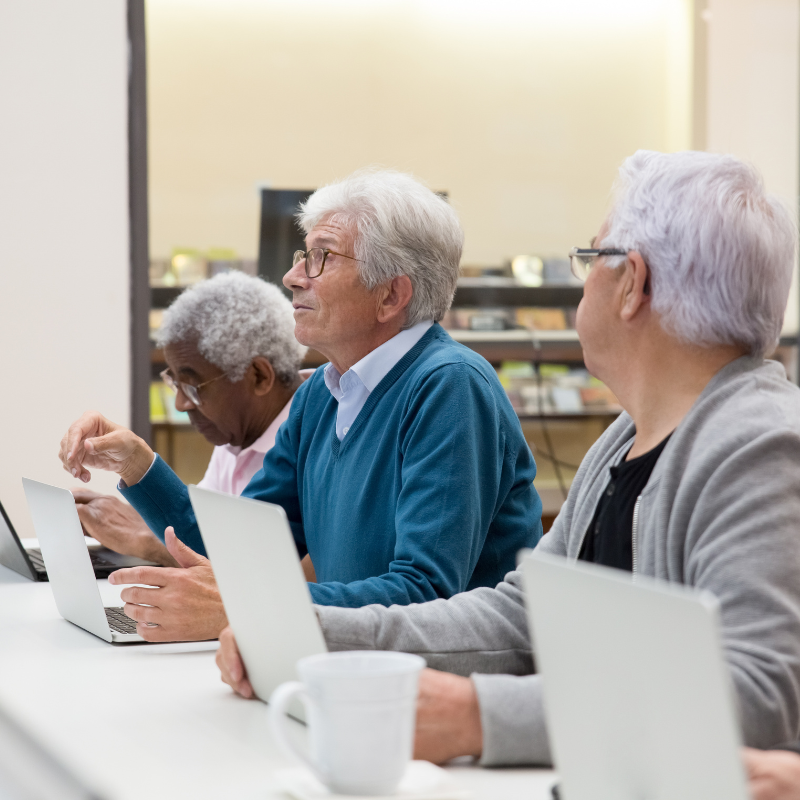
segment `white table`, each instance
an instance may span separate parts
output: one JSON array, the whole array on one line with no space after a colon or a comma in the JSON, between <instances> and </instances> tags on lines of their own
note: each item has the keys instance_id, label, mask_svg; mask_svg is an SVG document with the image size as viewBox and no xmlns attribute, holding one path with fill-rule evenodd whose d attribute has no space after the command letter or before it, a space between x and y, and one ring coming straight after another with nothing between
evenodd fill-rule
<instances>
[{"instance_id":1,"label":"white table","mask_svg":"<svg viewBox=\"0 0 800 800\"><path fill-rule=\"evenodd\" d=\"M0 566L0 706L65 765L102 796L115 800L121 798L283 798L274 783L274 770L289 766L273 744L266 723L266 708L262 703L238 698L221 682L214 661L215 643L112 646L60 618L48 583L36 584ZM554 774L548 770L522 769L492 770L462 765L447 767L477 800L549 800ZM119 588L98 580L104 603L119 604Z\"/></svg>"}]
</instances>

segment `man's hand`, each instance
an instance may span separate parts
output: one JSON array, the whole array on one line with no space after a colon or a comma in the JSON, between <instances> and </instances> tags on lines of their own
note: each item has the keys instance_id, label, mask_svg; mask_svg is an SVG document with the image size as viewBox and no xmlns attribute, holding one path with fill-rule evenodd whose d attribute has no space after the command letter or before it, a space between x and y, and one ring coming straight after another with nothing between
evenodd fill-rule
<instances>
[{"instance_id":1,"label":"man's hand","mask_svg":"<svg viewBox=\"0 0 800 800\"><path fill-rule=\"evenodd\" d=\"M143 519L133 507L116 497L100 494L87 489L77 488L72 491L76 504L79 517L85 533L115 552L140 558L158 563L164 566L178 567L178 563L169 553L164 545L149 529Z\"/></svg>"},{"instance_id":2,"label":"man's hand","mask_svg":"<svg viewBox=\"0 0 800 800\"><path fill-rule=\"evenodd\" d=\"M87 483L92 478L87 466L117 473L128 486L138 483L152 464L154 453L146 442L132 432L108 420L97 412L85 412L68 430L61 442L59 456L65 469L74 477Z\"/></svg>"},{"instance_id":3,"label":"man's hand","mask_svg":"<svg viewBox=\"0 0 800 800\"><path fill-rule=\"evenodd\" d=\"M483 747L480 714L476 690L470 679L426 668L420 675L414 749L414 758L426 760L439 764L463 755L480 756ZM216 662L221 674L221 680L241 696L249 699L255 696L238 649L233 632L230 627L226 627L219 636L220 646L216 655Z\"/></svg>"},{"instance_id":4,"label":"man's hand","mask_svg":"<svg viewBox=\"0 0 800 800\"><path fill-rule=\"evenodd\" d=\"M414 758L430 761L439 764L463 755L480 756L483 747L481 722L477 694L472 679L430 669L424 669L420 676L414 752Z\"/></svg>"},{"instance_id":5,"label":"man's hand","mask_svg":"<svg viewBox=\"0 0 800 800\"><path fill-rule=\"evenodd\" d=\"M800 755L787 751L764 751L748 748L744 748L743 755L749 781L749 790L754 800L800 800Z\"/></svg>"},{"instance_id":6,"label":"man's hand","mask_svg":"<svg viewBox=\"0 0 800 800\"><path fill-rule=\"evenodd\" d=\"M116 585L125 584L145 584L151 588L136 586L124 589L121 593L125 613L138 622L137 633L148 641L157 642L180 641L195 641L216 639L228 623L209 560L200 556L178 540L171 526L165 532L167 549L181 568L137 567L115 571L109 577L109 583Z\"/></svg>"},{"instance_id":7,"label":"man's hand","mask_svg":"<svg viewBox=\"0 0 800 800\"><path fill-rule=\"evenodd\" d=\"M248 699L254 698L254 691L247 677L245 668L238 650L233 632L230 627L226 627L219 635L220 646L216 655L216 662L221 674L221 680L230 686L235 692Z\"/></svg>"}]
</instances>

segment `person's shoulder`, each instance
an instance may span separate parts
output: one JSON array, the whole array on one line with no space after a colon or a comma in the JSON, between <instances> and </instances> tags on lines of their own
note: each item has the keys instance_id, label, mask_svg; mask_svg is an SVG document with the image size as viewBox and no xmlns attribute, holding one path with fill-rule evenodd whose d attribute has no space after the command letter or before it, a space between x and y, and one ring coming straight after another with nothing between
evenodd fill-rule
<instances>
[{"instance_id":1,"label":"person's shoulder","mask_svg":"<svg viewBox=\"0 0 800 800\"><path fill-rule=\"evenodd\" d=\"M311 370L301 370L301 375L304 379L292 397L289 418L296 421L301 418L307 418L314 415L316 410L320 410L331 397L330 393L324 380L324 373L326 364Z\"/></svg>"},{"instance_id":2,"label":"person's shoulder","mask_svg":"<svg viewBox=\"0 0 800 800\"><path fill-rule=\"evenodd\" d=\"M306 402L308 398L316 396L321 390L328 391L324 381L324 373L327 363L313 369L305 369L300 371L300 374L303 379L302 383L297 389L294 395L293 404L298 401L302 403Z\"/></svg>"},{"instance_id":3,"label":"person's shoulder","mask_svg":"<svg viewBox=\"0 0 800 800\"><path fill-rule=\"evenodd\" d=\"M499 384L495 370L489 362L478 353L453 339L438 323L433 326L430 339L414 365L414 370L421 375L427 376L441 373L439 377L444 377L448 372L453 373L460 372L467 376L473 373L476 378L480 376L486 381Z\"/></svg>"},{"instance_id":4,"label":"person's shoulder","mask_svg":"<svg viewBox=\"0 0 800 800\"><path fill-rule=\"evenodd\" d=\"M704 428L719 434L727 430L732 437L750 439L772 433L800 434L800 388L788 379L783 365L774 361L758 361L754 359L742 359L740 364L728 365L733 368L719 378L701 398L692 414L697 417L698 431Z\"/></svg>"},{"instance_id":5,"label":"person's shoulder","mask_svg":"<svg viewBox=\"0 0 800 800\"><path fill-rule=\"evenodd\" d=\"M674 470L688 481L703 484L711 474L721 469L727 473L738 470L750 481L755 473L772 476L777 465L792 465L791 472L800 476L800 389L789 381L782 366L774 362L760 362L754 359L742 359L739 364L729 365L713 380L675 431L664 453L665 461L674 465Z\"/></svg>"}]
</instances>

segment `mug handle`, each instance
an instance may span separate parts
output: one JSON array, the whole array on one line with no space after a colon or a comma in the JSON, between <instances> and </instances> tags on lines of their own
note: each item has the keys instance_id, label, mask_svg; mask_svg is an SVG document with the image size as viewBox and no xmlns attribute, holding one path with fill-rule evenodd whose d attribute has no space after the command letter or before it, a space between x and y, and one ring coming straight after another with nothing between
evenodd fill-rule
<instances>
[{"instance_id":1,"label":"mug handle","mask_svg":"<svg viewBox=\"0 0 800 800\"><path fill-rule=\"evenodd\" d=\"M304 685L298 681L282 683L272 693L268 702L268 716L270 730L279 747L286 756L298 759L308 766L316 776L317 768L308 755L297 748L291 741L286 732L286 713L291 702L297 697L307 706L308 698Z\"/></svg>"}]
</instances>

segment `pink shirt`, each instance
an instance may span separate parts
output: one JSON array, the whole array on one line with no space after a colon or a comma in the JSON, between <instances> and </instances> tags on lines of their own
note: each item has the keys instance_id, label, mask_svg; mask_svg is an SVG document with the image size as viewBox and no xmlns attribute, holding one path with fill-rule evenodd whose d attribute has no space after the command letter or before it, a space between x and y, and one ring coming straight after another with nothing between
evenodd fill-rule
<instances>
[{"instance_id":1,"label":"pink shirt","mask_svg":"<svg viewBox=\"0 0 800 800\"><path fill-rule=\"evenodd\" d=\"M224 445L215 447L203 479L198 483L200 487L236 495L240 495L257 471L261 469L265 453L274 445L277 432L280 426L289 416L292 399L285 406L261 436L247 448ZM304 381L312 374L313 370L301 370L300 374Z\"/></svg>"}]
</instances>

